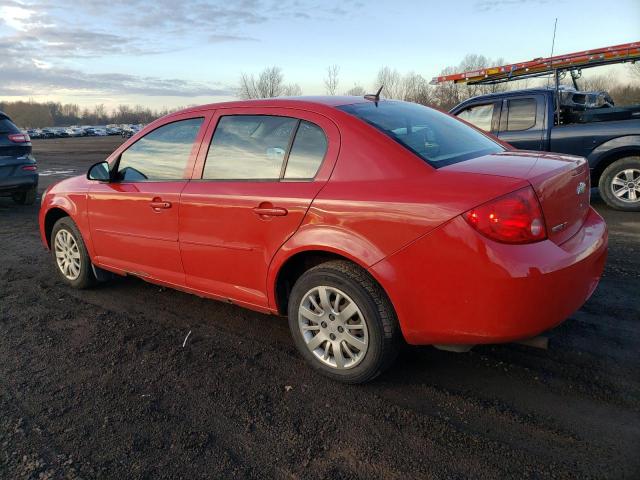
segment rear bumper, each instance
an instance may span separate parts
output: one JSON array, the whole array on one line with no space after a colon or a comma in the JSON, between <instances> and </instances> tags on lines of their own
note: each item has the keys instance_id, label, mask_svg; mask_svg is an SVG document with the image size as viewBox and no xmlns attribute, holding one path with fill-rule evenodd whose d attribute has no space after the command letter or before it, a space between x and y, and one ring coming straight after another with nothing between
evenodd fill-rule
<instances>
[{"instance_id":1,"label":"rear bumper","mask_svg":"<svg viewBox=\"0 0 640 480\"><path fill-rule=\"evenodd\" d=\"M395 307L405 339L410 344L479 344L509 342L534 336L559 324L583 305L596 288L605 264L607 248L607 230L605 221L592 208L582 228L570 239L559 246L549 240L527 245L508 245L495 242L480 235L461 218L457 218L372 267L371 272L383 285Z\"/></svg>"},{"instance_id":2,"label":"rear bumper","mask_svg":"<svg viewBox=\"0 0 640 480\"><path fill-rule=\"evenodd\" d=\"M38 186L38 173L33 173L25 174L27 173L21 175L6 177L0 179L0 194L5 194L28 190Z\"/></svg>"}]
</instances>

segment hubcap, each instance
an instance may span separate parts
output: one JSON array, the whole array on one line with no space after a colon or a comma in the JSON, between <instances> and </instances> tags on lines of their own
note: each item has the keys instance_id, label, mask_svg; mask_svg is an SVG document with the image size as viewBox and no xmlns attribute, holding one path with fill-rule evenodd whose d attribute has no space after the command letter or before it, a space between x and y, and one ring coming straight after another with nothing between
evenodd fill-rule
<instances>
[{"instance_id":1,"label":"hubcap","mask_svg":"<svg viewBox=\"0 0 640 480\"><path fill-rule=\"evenodd\" d=\"M54 250L58 267L66 279L73 280L77 279L80 274L81 262L80 254L77 242L72 233L65 229L61 229L56 234L54 242Z\"/></svg>"},{"instance_id":2,"label":"hubcap","mask_svg":"<svg viewBox=\"0 0 640 480\"><path fill-rule=\"evenodd\" d=\"M361 362L365 356L368 348L368 329L362 312L353 300L342 291L336 288L327 286L318 286L308 291L303 298L299 306L298 324L302 335L308 349L323 363L337 369L347 369L352 368Z\"/></svg>"},{"instance_id":3,"label":"hubcap","mask_svg":"<svg viewBox=\"0 0 640 480\"><path fill-rule=\"evenodd\" d=\"M611 183L611 189L613 194L622 201L631 203L640 201L640 169L626 169L619 172L613 179Z\"/></svg>"}]
</instances>

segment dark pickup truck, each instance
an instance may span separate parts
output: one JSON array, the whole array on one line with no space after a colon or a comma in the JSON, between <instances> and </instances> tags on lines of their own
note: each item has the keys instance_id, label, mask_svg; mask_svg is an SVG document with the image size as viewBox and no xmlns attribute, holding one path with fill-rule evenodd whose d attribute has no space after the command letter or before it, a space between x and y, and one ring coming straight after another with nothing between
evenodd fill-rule
<instances>
[{"instance_id":1,"label":"dark pickup truck","mask_svg":"<svg viewBox=\"0 0 640 480\"><path fill-rule=\"evenodd\" d=\"M537 88L496 93L471 98L454 107L450 113L494 135L518 149L555 152L582 156L588 160L591 171L591 184L599 187L601 197L612 208L629 211L640 211L640 106L616 107L606 92L580 92L573 89Z\"/></svg>"}]
</instances>

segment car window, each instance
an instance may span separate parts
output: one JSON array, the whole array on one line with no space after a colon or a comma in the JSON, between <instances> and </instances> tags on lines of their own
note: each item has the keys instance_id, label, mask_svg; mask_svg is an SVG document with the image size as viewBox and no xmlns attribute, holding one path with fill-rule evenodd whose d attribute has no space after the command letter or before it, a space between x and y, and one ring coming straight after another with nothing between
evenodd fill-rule
<instances>
[{"instance_id":1,"label":"car window","mask_svg":"<svg viewBox=\"0 0 640 480\"><path fill-rule=\"evenodd\" d=\"M494 103L481 105L476 105L469 107L457 114L458 117L489 133L491 130L492 119L494 111Z\"/></svg>"},{"instance_id":2,"label":"car window","mask_svg":"<svg viewBox=\"0 0 640 480\"><path fill-rule=\"evenodd\" d=\"M394 101L360 103L336 107L371 125L436 168L488 154L504 151L504 148L487 136L460 121L434 109L413 103Z\"/></svg>"},{"instance_id":3,"label":"car window","mask_svg":"<svg viewBox=\"0 0 640 480\"><path fill-rule=\"evenodd\" d=\"M184 178L184 171L186 167L203 118L192 118L171 123L157 128L137 141L121 154L118 169L118 179L125 181L156 181L179 180Z\"/></svg>"},{"instance_id":4,"label":"car window","mask_svg":"<svg viewBox=\"0 0 640 480\"><path fill-rule=\"evenodd\" d=\"M0 116L0 133L19 133L20 131L13 123L8 117Z\"/></svg>"},{"instance_id":5,"label":"car window","mask_svg":"<svg viewBox=\"0 0 640 480\"><path fill-rule=\"evenodd\" d=\"M535 98L525 98L523 99L518 99L508 100L507 131L519 131L526 130L533 127L536 122L536 109L537 103Z\"/></svg>"},{"instance_id":6,"label":"car window","mask_svg":"<svg viewBox=\"0 0 640 480\"><path fill-rule=\"evenodd\" d=\"M291 142L292 135L298 123L298 119L287 117L260 115L231 115L221 117L215 130L207 156L202 179L245 180L251 179L270 180L278 180L281 175L282 166Z\"/></svg>"},{"instance_id":7,"label":"car window","mask_svg":"<svg viewBox=\"0 0 640 480\"><path fill-rule=\"evenodd\" d=\"M323 160L327 150L327 140L323 131L319 126L307 121L301 121L296 134L288 159L284 176L285 179L311 179L315 176Z\"/></svg>"}]
</instances>

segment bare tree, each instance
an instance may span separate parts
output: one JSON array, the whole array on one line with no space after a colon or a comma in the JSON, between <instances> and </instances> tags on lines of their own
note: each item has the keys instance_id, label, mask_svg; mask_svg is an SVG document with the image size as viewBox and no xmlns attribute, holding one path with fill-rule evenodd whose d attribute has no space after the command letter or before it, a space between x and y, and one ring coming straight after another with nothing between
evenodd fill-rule
<instances>
[{"instance_id":1,"label":"bare tree","mask_svg":"<svg viewBox=\"0 0 640 480\"><path fill-rule=\"evenodd\" d=\"M418 103L426 105L431 103L431 93L429 89L428 83L424 77L414 72L409 72L401 78L403 97L400 99L407 101Z\"/></svg>"},{"instance_id":2,"label":"bare tree","mask_svg":"<svg viewBox=\"0 0 640 480\"><path fill-rule=\"evenodd\" d=\"M336 95L336 93L339 81L338 79L339 71L339 66L334 64L334 65L327 67L327 76L324 81L327 95Z\"/></svg>"},{"instance_id":3,"label":"bare tree","mask_svg":"<svg viewBox=\"0 0 640 480\"><path fill-rule=\"evenodd\" d=\"M259 74L257 80L254 76L243 73L241 76L238 91L239 96L244 99L267 98L279 97L283 94L285 87L283 84L283 75L280 67L274 66L266 68Z\"/></svg>"},{"instance_id":4,"label":"bare tree","mask_svg":"<svg viewBox=\"0 0 640 480\"><path fill-rule=\"evenodd\" d=\"M294 83L295 84L291 84L285 85L282 89L282 96L301 96L302 94L302 90L300 86L298 84Z\"/></svg>"},{"instance_id":5,"label":"bare tree","mask_svg":"<svg viewBox=\"0 0 640 480\"><path fill-rule=\"evenodd\" d=\"M401 76L397 70L384 66L378 72L375 82L375 91L382 86L384 86L382 93L383 96L387 98L398 99L403 99L405 95L403 82Z\"/></svg>"},{"instance_id":6,"label":"bare tree","mask_svg":"<svg viewBox=\"0 0 640 480\"><path fill-rule=\"evenodd\" d=\"M357 84L355 84L352 88L345 92L345 95L354 96L364 96L366 92L365 91L363 87Z\"/></svg>"}]
</instances>

